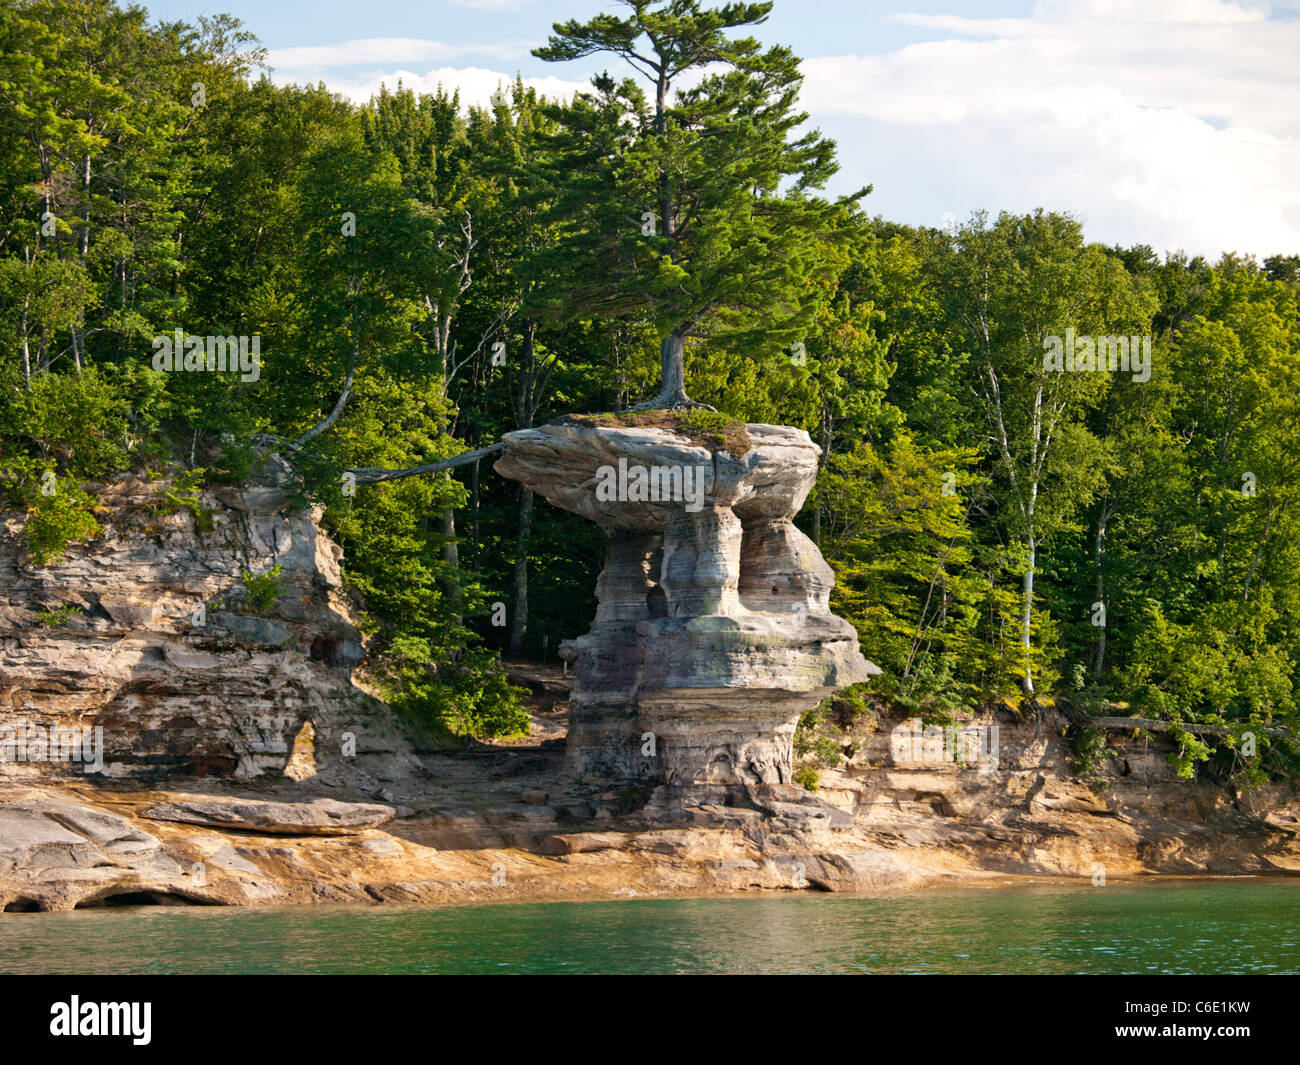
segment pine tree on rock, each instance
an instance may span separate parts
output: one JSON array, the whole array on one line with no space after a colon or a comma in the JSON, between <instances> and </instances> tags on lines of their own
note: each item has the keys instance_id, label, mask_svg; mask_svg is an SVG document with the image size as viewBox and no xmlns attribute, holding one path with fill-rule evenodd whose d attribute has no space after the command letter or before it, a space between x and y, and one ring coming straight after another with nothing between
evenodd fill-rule
<instances>
[{"instance_id":1,"label":"pine tree on rock","mask_svg":"<svg viewBox=\"0 0 1300 1065\"><path fill-rule=\"evenodd\" d=\"M770 353L801 340L810 324L809 288L830 268L815 251L834 235L848 211L869 189L835 203L814 195L836 171L833 142L814 131L794 137L807 115L795 109L802 79L797 58L785 47L762 48L754 38L731 38L727 30L765 22L772 3L733 3L707 10L696 0L623 0L628 13L557 24L547 46L534 50L538 58L559 63L603 52L620 57L651 82L652 98L631 78L619 83L605 73L592 80L594 90L551 112L562 128L553 139L550 166L571 284L566 309L576 315L636 315L654 322L661 339L662 390L640 409L702 407L686 395L684 354L687 342L695 338Z\"/></svg>"}]
</instances>

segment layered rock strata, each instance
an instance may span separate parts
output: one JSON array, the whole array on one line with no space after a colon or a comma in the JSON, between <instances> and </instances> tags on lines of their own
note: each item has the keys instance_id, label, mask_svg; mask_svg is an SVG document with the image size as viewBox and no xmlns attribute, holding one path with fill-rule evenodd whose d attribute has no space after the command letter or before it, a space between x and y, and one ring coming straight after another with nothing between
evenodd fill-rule
<instances>
[{"instance_id":1,"label":"layered rock strata","mask_svg":"<svg viewBox=\"0 0 1300 1065\"><path fill-rule=\"evenodd\" d=\"M810 818L794 786L768 785L769 799L749 809L700 801L682 803L670 823L652 808L625 813L625 799L645 789L634 782L601 792L569 785L555 747L427 755L432 781L398 793L395 807L318 802L320 798L352 798L347 788L324 788L321 775L302 782L269 779L211 783L204 794L139 790L126 780L88 788L70 780L27 785L0 780L0 911L56 910L147 902L255 906L291 904L517 902L803 890L859 893L944 885L1005 887L1012 878L1060 877L1092 892L1100 864L1112 886L1130 877L1227 875L1300 876L1300 787L1286 782L1239 794L1209 781L1182 781L1166 757L1178 749L1169 736L1111 735L1095 778L1077 777L1065 718L1053 711L1027 720L1007 711L971 722L1001 728L997 770L957 762L901 760L891 735L898 721L866 715L841 737L856 752L839 770L822 769L819 793L839 817Z\"/></svg>"},{"instance_id":2,"label":"layered rock strata","mask_svg":"<svg viewBox=\"0 0 1300 1065\"><path fill-rule=\"evenodd\" d=\"M494 468L553 503L597 522L608 536L605 564L596 586L600 605L590 632L563 645L561 653L575 666L568 740L568 768L580 778L654 781L672 785L775 786L791 782L793 733L800 715L833 692L879 672L860 652L855 629L828 608L834 576L815 545L792 521L815 482L820 451L801 429L753 424L744 426L749 445L740 455L713 448L673 429L554 424L506 435L506 451Z\"/></svg>"},{"instance_id":3,"label":"layered rock strata","mask_svg":"<svg viewBox=\"0 0 1300 1065\"><path fill-rule=\"evenodd\" d=\"M294 500L287 466L275 459L256 485L201 492L184 503L166 480L129 476L98 489L101 534L90 543L71 545L56 563L41 567L27 554L22 513L0 514L0 779L31 781L62 777L99 781L116 778L310 776L332 762L346 774L364 762L380 779L409 759L385 707L353 688L349 674L364 652L341 596L340 549L320 530L315 513Z\"/></svg>"}]
</instances>

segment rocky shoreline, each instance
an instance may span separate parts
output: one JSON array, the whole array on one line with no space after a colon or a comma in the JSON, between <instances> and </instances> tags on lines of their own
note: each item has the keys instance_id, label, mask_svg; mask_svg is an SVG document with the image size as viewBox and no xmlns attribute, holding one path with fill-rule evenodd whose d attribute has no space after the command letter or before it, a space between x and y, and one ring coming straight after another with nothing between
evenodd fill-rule
<instances>
[{"instance_id":1,"label":"rocky shoreline","mask_svg":"<svg viewBox=\"0 0 1300 1065\"><path fill-rule=\"evenodd\" d=\"M533 735L523 743L428 751L352 674L367 653L343 593L339 550L295 500L286 464L273 462L265 484L206 490L178 509L157 480L134 476L100 488L102 536L42 569L23 550L23 514L0 514L0 745L0 911L49 911L137 903L253 906L337 903L462 903L794 891L871 892L1044 878L1300 874L1300 788L1279 784L1240 794L1212 782L1177 780L1167 759L1169 739L1112 731L1103 760L1084 778L1074 763L1069 721L1057 713L973 717L967 727L999 731L995 765L892 743L899 721L883 706L836 740L846 756L839 768L821 770L816 794L794 785L791 737L800 712L874 671L828 606L831 571L790 519L815 478L816 447L799 431L746 425L752 446L743 459L720 458L668 429L600 430L577 426L520 434L503 460L507 472L581 513L603 462L712 463L711 485L688 520L659 505L590 511L611 537L593 631L563 649L574 670L516 664L514 680L532 689ZM269 607L252 601L248 577L277 572L280 592ZM58 734L95 742L63 759L48 744Z\"/></svg>"},{"instance_id":2,"label":"rocky shoreline","mask_svg":"<svg viewBox=\"0 0 1300 1065\"><path fill-rule=\"evenodd\" d=\"M330 777L299 782L193 782L193 788L145 789L123 782L0 785L0 910L53 911L123 904L184 904L250 906L362 903L454 904L742 894L775 891L862 893L1030 882L1045 878L1125 880L1144 876L1300 875L1300 791L1285 785L1238 797L1214 785L1170 779L1161 750L1130 740L1113 745L1105 774L1086 784L1069 773L1068 744L1053 723L1001 722L1001 765L994 774L963 766L890 766L885 727L843 771L826 771L817 796L786 784L717 793L713 798L613 790L595 791L566 783L561 746L491 748L420 756L421 765L385 804Z\"/></svg>"}]
</instances>

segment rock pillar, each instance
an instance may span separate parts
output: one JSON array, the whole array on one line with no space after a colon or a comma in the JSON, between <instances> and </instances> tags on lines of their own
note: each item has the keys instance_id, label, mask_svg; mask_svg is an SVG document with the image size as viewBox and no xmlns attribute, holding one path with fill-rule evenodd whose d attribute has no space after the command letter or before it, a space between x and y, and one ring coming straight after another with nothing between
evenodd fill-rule
<instances>
[{"instance_id":1,"label":"rock pillar","mask_svg":"<svg viewBox=\"0 0 1300 1065\"><path fill-rule=\"evenodd\" d=\"M787 427L746 425L748 445L740 455L712 449L671 428L584 426L577 419L506 435L506 452L494 468L558 505L598 522L609 537L605 565L596 585L600 605L591 630L560 649L576 669L570 704L568 768L578 778L605 781L642 780L681 786L789 784L792 776L792 740L798 717L831 693L879 672L860 652L855 629L828 609L834 575L815 546L791 521L814 484L820 452L805 432Z\"/></svg>"}]
</instances>

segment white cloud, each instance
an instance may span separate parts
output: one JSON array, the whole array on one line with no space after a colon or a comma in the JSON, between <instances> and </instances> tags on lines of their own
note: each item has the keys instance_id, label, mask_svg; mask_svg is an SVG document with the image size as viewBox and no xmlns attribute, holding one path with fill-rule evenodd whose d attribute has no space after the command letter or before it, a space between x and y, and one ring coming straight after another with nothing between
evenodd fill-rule
<instances>
[{"instance_id":1,"label":"white cloud","mask_svg":"<svg viewBox=\"0 0 1300 1065\"><path fill-rule=\"evenodd\" d=\"M482 55L509 60L526 54L527 46L522 44L452 45L435 40L398 37L354 39L334 45L273 49L268 56L268 63L278 70L296 73L317 72L362 64L387 64L446 60L465 55Z\"/></svg>"},{"instance_id":2,"label":"white cloud","mask_svg":"<svg viewBox=\"0 0 1300 1065\"><path fill-rule=\"evenodd\" d=\"M508 11L518 10L532 2L532 0L448 0L455 6L491 12Z\"/></svg>"},{"instance_id":3,"label":"white cloud","mask_svg":"<svg viewBox=\"0 0 1300 1065\"><path fill-rule=\"evenodd\" d=\"M383 84L393 91L401 81L402 86L417 93L434 93L440 85L450 93L459 89L462 103L466 105L487 105L498 88L508 88L515 80L515 74L475 67L441 67L421 73L405 70L364 75L353 78L335 75L324 79L331 90L339 93L358 103L364 103L377 93ZM575 92L590 87L586 82L573 82L554 77L523 78L526 86L536 89L539 94L553 99L568 98ZM277 72L274 81L285 83L293 79Z\"/></svg>"},{"instance_id":4,"label":"white cloud","mask_svg":"<svg viewBox=\"0 0 1300 1065\"><path fill-rule=\"evenodd\" d=\"M964 217L974 209L1027 211L1039 206L1083 217L1089 239L1216 255L1224 250L1300 253L1300 98L1295 70L1300 48L1300 18L1270 17L1270 7L1252 0L1042 0L1029 17L982 19L950 14L899 14L892 21L926 30L939 37L885 54L823 57L806 60L803 105L840 142L842 191L873 182L869 210L903 221L940 225L945 214ZM455 45L419 38L366 38L322 47L278 49L271 56L278 82L321 80L358 103L366 101L384 84L426 91L459 89L465 102L486 104L497 87L513 82L514 62L527 56L528 44ZM566 98L589 84L550 76L524 79L545 96ZM529 0L450 0L486 10L504 10ZM1300 0L1285 0L1271 12L1300 13ZM486 59L486 65L452 65L465 57Z\"/></svg>"},{"instance_id":5,"label":"white cloud","mask_svg":"<svg viewBox=\"0 0 1300 1065\"><path fill-rule=\"evenodd\" d=\"M1028 19L975 19L956 15L904 13L891 16L889 22L961 35L980 36L1022 36L1032 31L1032 22Z\"/></svg>"},{"instance_id":6,"label":"white cloud","mask_svg":"<svg viewBox=\"0 0 1300 1065\"><path fill-rule=\"evenodd\" d=\"M944 15L903 15L894 20L944 33L945 39L914 44L887 55L807 59L802 103L816 119L854 130L853 138L840 137L842 156L853 178L876 183L871 210L898 217L932 212L935 225L946 210L963 216L976 207L1025 211L1037 206L1072 211L1085 219L1090 239L1128 244L1146 241L1162 251L1179 247L1211 255L1230 249L1260 253L1300 251L1300 121L1295 70L1300 48L1300 20L1270 18L1264 5L1214 0L1055 0L1039 4L1030 18L983 20Z\"/></svg>"},{"instance_id":7,"label":"white cloud","mask_svg":"<svg viewBox=\"0 0 1300 1065\"><path fill-rule=\"evenodd\" d=\"M331 45L275 49L269 54L268 62L274 69L273 80L280 84L325 82L331 89L361 104L369 100L384 84L394 90L399 83L418 93L436 91L440 85L450 91L459 90L464 104L487 104L497 88L514 83L515 73L475 66L423 66L466 56L482 56L506 62L528 55L528 44L453 45L437 40L405 37L379 38L354 39ZM588 85L553 77L525 78L525 83L547 97L567 97ZM476 4L490 9L515 0L474 0Z\"/></svg>"}]
</instances>

